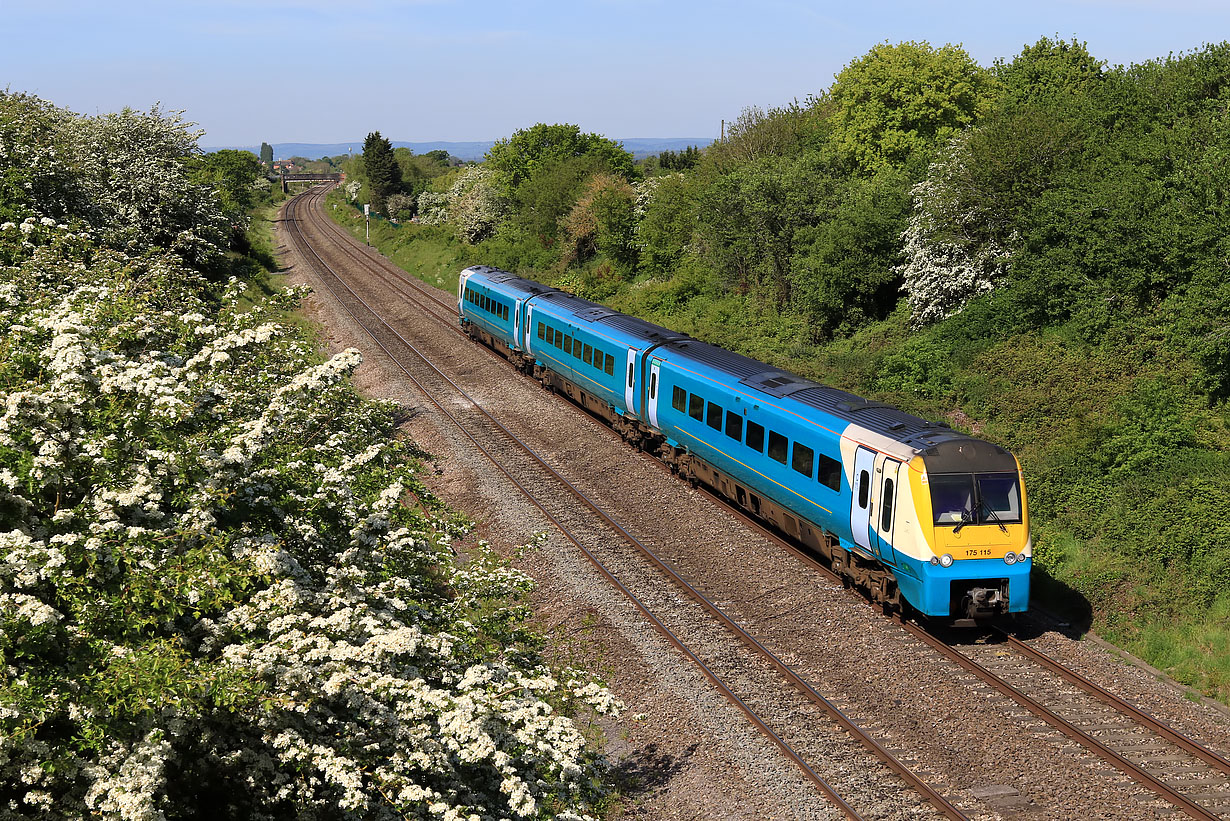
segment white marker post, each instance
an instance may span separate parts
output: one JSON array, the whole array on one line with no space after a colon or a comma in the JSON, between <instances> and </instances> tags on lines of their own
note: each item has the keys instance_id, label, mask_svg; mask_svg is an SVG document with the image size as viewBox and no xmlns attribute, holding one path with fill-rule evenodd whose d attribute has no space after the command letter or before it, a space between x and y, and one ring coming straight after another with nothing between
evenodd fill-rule
<instances>
[{"instance_id":1,"label":"white marker post","mask_svg":"<svg viewBox=\"0 0 1230 821\"><path fill-rule=\"evenodd\" d=\"M370 247L370 204L365 204L364 207L366 234L366 244Z\"/></svg>"}]
</instances>

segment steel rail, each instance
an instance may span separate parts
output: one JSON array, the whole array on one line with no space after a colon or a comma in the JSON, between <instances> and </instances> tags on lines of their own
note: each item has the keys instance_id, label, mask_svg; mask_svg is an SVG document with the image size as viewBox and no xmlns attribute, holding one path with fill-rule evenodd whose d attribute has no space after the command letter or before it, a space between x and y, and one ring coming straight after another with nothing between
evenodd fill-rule
<instances>
[{"instance_id":1,"label":"steel rail","mask_svg":"<svg viewBox=\"0 0 1230 821\"><path fill-rule=\"evenodd\" d=\"M1070 669L1001 628L995 628L995 632L1015 651L1027 657L1118 711L1127 715L1190 754L1225 774L1230 775L1230 761L1201 745L1084 676Z\"/></svg>"},{"instance_id":2,"label":"steel rail","mask_svg":"<svg viewBox=\"0 0 1230 821\"><path fill-rule=\"evenodd\" d=\"M1220 818L1185 795L1096 739L1019 689L914 623L898 617L898 621L909 632L1026 709L1071 739L1091 750L1100 757L1114 764L1125 773L1192 817L1204 821L1216 821Z\"/></svg>"},{"instance_id":3,"label":"steel rail","mask_svg":"<svg viewBox=\"0 0 1230 821\"><path fill-rule=\"evenodd\" d=\"M850 818L859 821L863 817L782 738L680 639L610 570L522 483L512 475L486 447L403 365L396 356L367 326L344 301L327 280L326 285L339 303L373 341L441 413L450 420L512 485L551 522L566 539L580 549L590 563L630 601L668 641L696 664L706 678L791 760L795 763L823 794ZM386 324L391 332L441 378L449 384L558 481L566 486L588 507L643 551L647 549L599 508L581 491L561 476L536 453L485 411L459 386L436 368L415 346ZM313 249L298 232L299 248L311 254L359 302L379 321L379 314L350 288ZM722 618L723 624L742 632L732 621ZM965 818L960 813L949 818Z\"/></svg>"}]
</instances>

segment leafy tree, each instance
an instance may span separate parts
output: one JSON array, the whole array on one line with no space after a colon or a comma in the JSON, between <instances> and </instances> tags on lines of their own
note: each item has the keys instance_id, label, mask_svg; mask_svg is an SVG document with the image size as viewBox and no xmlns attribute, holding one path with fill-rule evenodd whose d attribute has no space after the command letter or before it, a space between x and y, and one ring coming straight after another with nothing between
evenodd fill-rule
<instances>
[{"instance_id":1,"label":"leafy tree","mask_svg":"<svg viewBox=\"0 0 1230 821\"><path fill-rule=\"evenodd\" d=\"M640 251L640 264L643 270L657 275L669 273L678 265L691 245L698 219L698 194L704 183L695 175L671 174L666 176L652 177L636 185L638 190L636 238Z\"/></svg>"},{"instance_id":2,"label":"leafy tree","mask_svg":"<svg viewBox=\"0 0 1230 821\"><path fill-rule=\"evenodd\" d=\"M710 147L707 153L721 170L727 170L739 164L751 162L767 157L792 155L810 146L825 129L821 108L815 104L802 106L796 102L786 106L771 108L766 111L754 106L745 108L734 122L727 125L724 139Z\"/></svg>"},{"instance_id":3,"label":"leafy tree","mask_svg":"<svg viewBox=\"0 0 1230 821\"><path fill-rule=\"evenodd\" d=\"M980 67L962 48L948 44L937 50L925 42L910 41L895 45L881 44L844 68L837 76L831 90L833 136L839 146L864 170L871 171L888 166L903 166L916 152L925 151L988 113L998 92L998 83L990 72Z\"/></svg>"},{"instance_id":4,"label":"leafy tree","mask_svg":"<svg viewBox=\"0 0 1230 821\"><path fill-rule=\"evenodd\" d=\"M218 193L223 208L234 216L244 216L255 203L254 183L264 174L264 169L256 156L247 151L224 149L200 156L189 166L193 179L213 186Z\"/></svg>"},{"instance_id":5,"label":"leafy tree","mask_svg":"<svg viewBox=\"0 0 1230 821\"><path fill-rule=\"evenodd\" d=\"M599 254L622 265L629 265L635 258L635 248L633 243L635 194L631 185L624 179L607 173L596 173L586 183L584 192L563 222L563 240L561 262L563 267Z\"/></svg>"},{"instance_id":6,"label":"leafy tree","mask_svg":"<svg viewBox=\"0 0 1230 821\"><path fill-rule=\"evenodd\" d=\"M508 191L513 191L539 167L548 163L576 157L589 156L598 159L611 172L630 180L634 174L633 158L621 145L597 134L582 133L577 125L540 123L528 129L520 129L508 138L496 142L488 152L486 164L500 174Z\"/></svg>"},{"instance_id":7,"label":"leafy tree","mask_svg":"<svg viewBox=\"0 0 1230 821\"><path fill-rule=\"evenodd\" d=\"M368 134L365 140L362 160L368 186L370 203L374 211L385 213L386 207L385 198L391 194L397 192L400 186L401 174L390 141L382 137L377 130Z\"/></svg>"},{"instance_id":8,"label":"leafy tree","mask_svg":"<svg viewBox=\"0 0 1230 821\"><path fill-rule=\"evenodd\" d=\"M260 162L267 167L271 167L274 159L274 154L272 146L266 142L262 142L260 150Z\"/></svg>"},{"instance_id":9,"label":"leafy tree","mask_svg":"<svg viewBox=\"0 0 1230 821\"><path fill-rule=\"evenodd\" d=\"M426 152L423 156L436 162L446 165L449 163L450 155L448 151L441 149L437 149Z\"/></svg>"},{"instance_id":10,"label":"leafy tree","mask_svg":"<svg viewBox=\"0 0 1230 821\"><path fill-rule=\"evenodd\" d=\"M559 233L559 223L574 207L581 195L587 179L602 169L602 162L593 155L548 160L536 166L514 193L512 200L514 209L509 219L511 232L540 247L549 248L556 244Z\"/></svg>"},{"instance_id":11,"label":"leafy tree","mask_svg":"<svg viewBox=\"0 0 1230 821\"><path fill-rule=\"evenodd\" d=\"M1103 79L1104 61L1099 61L1090 54L1085 43L1078 43L1074 38L1071 42L1043 37L1035 44L1025 46L1010 64L997 64L994 73L1003 84L1009 101L1015 103L1029 102L1061 95L1077 95L1087 93L1092 85Z\"/></svg>"},{"instance_id":12,"label":"leafy tree","mask_svg":"<svg viewBox=\"0 0 1230 821\"><path fill-rule=\"evenodd\" d=\"M900 276L896 268L900 255L900 238L909 210L908 178L902 170L886 169L872 176L839 177L823 190L826 196L815 212L814 223L798 230L794 238L795 254L790 263L792 307L804 316L814 339L823 339L840 332L850 333L869 321L881 320L891 314L900 297Z\"/></svg>"}]
</instances>

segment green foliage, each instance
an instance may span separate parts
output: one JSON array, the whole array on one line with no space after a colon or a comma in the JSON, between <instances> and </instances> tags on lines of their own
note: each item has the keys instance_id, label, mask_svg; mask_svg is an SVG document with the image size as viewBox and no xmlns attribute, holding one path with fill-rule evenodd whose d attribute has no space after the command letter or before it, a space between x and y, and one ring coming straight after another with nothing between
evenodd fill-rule
<instances>
[{"instance_id":1,"label":"green foliage","mask_svg":"<svg viewBox=\"0 0 1230 821\"><path fill-rule=\"evenodd\" d=\"M704 156L721 170L729 170L743 164L774 157L785 157L823 142L827 131L826 112L823 101L813 101L810 105L802 106L795 102L786 106L771 108L766 111L754 106L745 108L734 122L727 125L724 139L708 148Z\"/></svg>"},{"instance_id":2,"label":"green foliage","mask_svg":"<svg viewBox=\"0 0 1230 821\"><path fill-rule=\"evenodd\" d=\"M261 143L259 161L268 168L271 168L274 158L274 152L272 146L266 142Z\"/></svg>"},{"instance_id":3,"label":"green foliage","mask_svg":"<svg viewBox=\"0 0 1230 821\"><path fill-rule=\"evenodd\" d=\"M635 230L640 252L639 264L643 270L653 275L667 274L681 264L684 256L692 246L692 241L698 218L699 198L702 185L697 175L672 174L643 181L638 198L638 219Z\"/></svg>"},{"instance_id":4,"label":"green foliage","mask_svg":"<svg viewBox=\"0 0 1230 821\"><path fill-rule=\"evenodd\" d=\"M947 45L937 50L927 43L910 41L894 45L882 43L841 70L831 90L833 139L863 170L872 171L888 166L901 167L917 152L927 153L937 141L942 142L988 113L999 91L996 79L958 46Z\"/></svg>"},{"instance_id":5,"label":"green foliage","mask_svg":"<svg viewBox=\"0 0 1230 821\"><path fill-rule=\"evenodd\" d=\"M602 171L604 166L600 158L590 155L583 156L545 159L526 176L513 195L513 208L506 227L507 236L518 236L523 241L536 244L541 248L552 248L558 241L561 220L574 208L591 176Z\"/></svg>"},{"instance_id":6,"label":"green foliage","mask_svg":"<svg viewBox=\"0 0 1230 821\"><path fill-rule=\"evenodd\" d=\"M189 178L198 183L209 186L216 192L220 203L231 224L231 247L246 252L248 248L246 234L249 213L261 199L266 198L272 189L265 177L265 170L258 159L250 152L224 149L191 159L187 166Z\"/></svg>"},{"instance_id":7,"label":"green foliage","mask_svg":"<svg viewBox=\"0 0 1230 821\"><path fill-rule=\"evenodd\" d=\"M658 156L658 164L660 169L664 171L685 171L695 167L700 160L701 152L696 146L687 146L683 151L675 152L670 150L661 152Z\"/></svg>"},{"instance_id":8,"label":"green foliage","mask_svg":"<svg viewBox=\"0 0 1230 821\"><path fill-rule=\"evenodd\" d=\"M561 249L561 266L566 267L574 262L588 259L598 253L619 264L630 267L634 260L634 206L635 196L632 186L622 179L608 174L596 174L590 178L582 195L563 223L564 244Z\"/></svg>"},{"instance_id":9,"label":"green foliage","mask_svg":"<svg viewBox=\"0 0 1230 821\"><path fill-rule=\"evenodd\" d=\"M1086 95L1103 77L1104 61L1097 60L1088 51L1087 44L1044 37L1034 44L1025 46L1010 64L997 63L994 74L1002 82L1008 100L1015 104L1036 102L1049 99Z\"/></svg>"},{"instance_id":10,"label":"green foliage","mask_svg":"<svg viewBox=\"0 0 1230 821\"><path fill-rule=\"evenodd\" d=\"M621 145L596 134L581 132L578 126L570 124L551 125L540 123L526 129L519 129L510 137L497 141L487 154L486 163L499 174L508 193L512 193L542 165L567 159L586 156L595 158L610 172L631 179L634 172L633 157Z\"/></svg>"},{"instance_id":11,"label":"green foliage","mask_svg":"<svg viewBox=\"0 0 1230 821\"><path fill-rule=\"evenodd\" d=\"M838 185L818 208L816 224L800 230L796 236L797 253L791 263L790 279L794 306L810 320L819 339L835 333L848 333L870 321L882 319L892 312L899 298L900 278L895 269L899 258L899 238L904 228L909 204L905 177L900 171L886 170L872 176L851 178Z\"/></svg>"}]
</instances>

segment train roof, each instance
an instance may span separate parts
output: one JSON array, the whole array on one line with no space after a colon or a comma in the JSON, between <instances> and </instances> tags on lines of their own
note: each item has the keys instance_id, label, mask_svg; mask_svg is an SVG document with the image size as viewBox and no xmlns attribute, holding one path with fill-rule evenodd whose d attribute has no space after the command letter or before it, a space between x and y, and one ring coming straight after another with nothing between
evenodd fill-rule
<instances>
[{"instance_id":1,"label":"train roof","mask_svg":"<svg viewBox=\"0 0 1230 821\"><path fill-rule=\"evenodd\" d=\"M614 310L570 293L488 266L474 266L472 270L484 274L492 283L514 288L565 309L578 319L603 324L648 344L661 344L663 349L677 352L735 378L740 384L780 399L788 399L818 410L889 438L924 455L929 471L940 473L974 470L1017 470L1015 458L1000 446L953 431L948 425L923 419L884 403L867 400L854 394L824 385L789 372L776 369L762 362Z\"/></svg>"},{"instance_id":2,"label":"train roof","mask_svg":"<svg viewBox=\"0 0 1230 821\"><path fill-rule=\"evenodd\" d=\"M978 470L1016 470L1016 463L1011 454L996 445L954 431L948 425L923 419L884 403L867 400L854 394L824 385L786 371L775 369L759 361L698 340L686 339L663 346L733 377L741 384L774 397L794 401L887 437L923 454L929 470L938 473Z\"/></svg>"}]
</instances>

